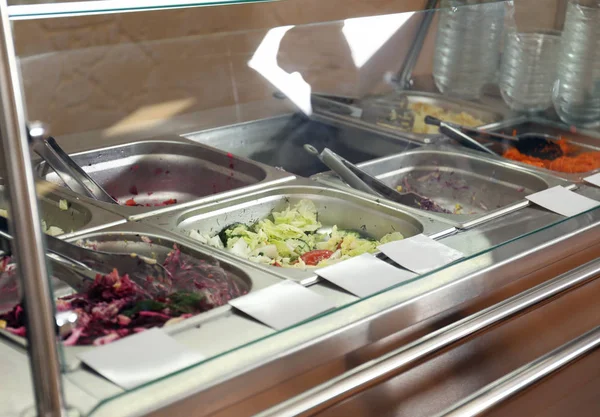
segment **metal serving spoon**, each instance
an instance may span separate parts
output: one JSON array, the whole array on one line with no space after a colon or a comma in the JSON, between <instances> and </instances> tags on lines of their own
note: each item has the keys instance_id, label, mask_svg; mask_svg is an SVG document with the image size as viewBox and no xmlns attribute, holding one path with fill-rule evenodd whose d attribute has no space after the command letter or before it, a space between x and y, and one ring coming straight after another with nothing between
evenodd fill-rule
<instances>
[{"instance_id":1,"label":"metal serving spoon","mask_svg":"<svg viewBox=\"0 0 600 417\"><path fill-rule=\"evenodd\" d=\"M81 290L98 275L108 275L116 268L121 275L128 274L130 279L141 287L149 296L166 295L171 292L173 285L171 274L160 264L156 260L140 256L136 254L116 254L87 249L48 235L46 235L48 258L64 272L71 272L67 275L57 274L56 278L60 279L76 290ZM0 240L4 242L0 246L3 251L2 255L6 256L10 254L10 246L9 241L13 239L8 230L8 222L6 218L0 217Z\"/></svg>"},{"instance_id":2,"label":"metal serving spoon","mask_svg":"<svg viewBox=\"0 0 600 417\"><path fill-rule=\"evenodd\" d=\"M439 126L440 132L468 147L496 155L497 154L484 146L480 144L468 135L476 135L483 138L488 138L514 147L522 154L542 159L553 160L563 155L563 151L557 142L558 138L548 135L533 133L528 133L511 136L498 133L490 132L464 126L444 122L432 116L425 116L425 123Z\"/></svg>"}]
</instances>

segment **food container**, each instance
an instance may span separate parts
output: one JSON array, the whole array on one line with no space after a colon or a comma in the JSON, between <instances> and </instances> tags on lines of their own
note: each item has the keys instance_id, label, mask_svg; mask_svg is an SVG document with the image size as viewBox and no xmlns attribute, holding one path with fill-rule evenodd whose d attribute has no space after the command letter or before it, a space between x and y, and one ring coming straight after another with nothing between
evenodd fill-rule
<instances>
[{"instance_id":1,"label":"food container","mask_svg":"<svg viewBox=\"0 0 600 417\"><path fill-rule=\"evenodd\" d=\"M524 196L558 185L574 188L570 182L526 167L512 164L501 158L489 158L478 152L446 146L423 148L361 164L361 168L393 188L402 187L399 191L415 191L420 195L431 199L454 214L435 213L423 210L416 206L407 206L390 202L390 205L401 207L410 212L434 219L448 222L454 226L462 229L469 228L529 205ZM350 188L334 174L329 172L313 177L317 181L345 189ZM360 191L352 191L362 195Z\"/></svg>"},{"instance_id":2,"label":"food container","mask_svg":"<svg viewBox=\"0 0 600 417\"><path fill-rule=\"evenodd\" d=\"M192 239L188 237L190 231L194 230L200 233L217 234L224 228L235 223L252 224L269 216L271 212L281 210L303 199L311 200L316 206L318 219L325 228L336 225L341 229L356 230L377 240L389 233L396 231L407 237L422 233L435 238L447 235L454 231L453 227L442 222L424 218L418 215L409 214L384 202L345 191L321 186L310 180L297 180L291 183L266 189L226 200L177 211L143 220L177 234L187 242ZM317 281L317 277L314 273L314 268L306 270L280 267L258 264L234 255L227 251L210 247L210 250L232 257L249 265L253 265L277 275L308 285Z\"/></svg>"},{"instance_id":3,"label":"food container","mask_svg":"<svg viewBox=\"0 0 600 417\"><path fill-rule=\"evenodd\" d=\"M536 117L530 117L524 116L522 117L488 125L482 127L482 129L492 132L497 132L510 135L530 133L539 133L567 139L567 142L580 148L582 152L600 152L600 131L588 130L571 127L560 122L548 120ZM584 177L600 172L600 169L582 173L566 173L550 170L518 162L511 161L511 162L563 178L572 182L582 182ZM500 154L503 152L503 146L497 142L491 141L487 142L481 141L489 144L492 149Z\"/></svg>"},{"instance_id":4,"label":"food container","mask_svg":"<svg viewBox=\"0 0 600 417\"><path fill-rule=\"evenodd\" d=\"M306 177L329 169L303 148L305 144L311 144L320 150L327 147L354 163L362 162L384 156L401 152L417 146L413 143L368 129L352 126L342 122L314 115L309 119L301 115L287 115L280 116L182 135L190 140L230 152L235 155L243 157L275 167L279 167L298 175Z\"/></svg>"},{"instance_id":5,"label":"food container","mask_svg":"<svg viewBox=\"0 0 600 417\"><path fill-rule=\"evenodd\" d=\"M183 141L181 137L175 136L176 140L160 140L144 141L98 149L75 154L71 157L81 166L110 194L119 201L120 205L101 202L85 197L80 199L134 220L155 213L167 211L202 201L210 201L260 188L266 185L293 179L293 175L208 147ZM43 162L38 164L37 168L42 178L52 183L62 185L60 178ZM127 204L140 204L140 206L131 206Z\"/></svg>"},{"instance_id":6,"label":"food container","mask_svg":"<svg viewBox=\"0 0 600 417\"><path fill-rule=\"evenodd\" d=\"M156 229L149 225L130 222L100 231L89 233L79 237L67 239L73 243L81 239L94 243L99 250L121 253L130 253L134 252L140 255L154 258L162 262L175 244L186 254L202 260L218 260L221 266L238 284L242 288L249 292L255 291L280 282L280 279L256 268L246 266L214 253L204 251L202 247L191 242L183 243L174 234ZM163 327L164 331L172 335L222 319L232 314L232 308L227 304L199 314L172 325ZM81 352L95 348L92 346L62 346L66 364L69 369L74 369L80 364L76 356ZM0 331L0 335L11 339L22 345L26 344L25 340L4 331ZM64 288L55 293L56 297L68 295ZM147 243L149 238L152 243Z\"/></svg>"},{"instance_id":7,"label":"food container","mask_svg":"<svg viewBox=\"0 0 600 417\"><path fill-rule=\"evenodd\" d=\"M480 120L485 124L497 123L505 120L508 114L506 110L464 100L446 97L435 93L407 91L403 92L397 92L387 96L369 97L359 100L344 99L340 101L326 96L320 96L313 98L315 112L331 116L350 123L412 140L422 144L427 144L446 140L438 133L434 134L416 133L400 124L396 125L385 120L390 114L393 108L403 108L407 109L410 105L419 103L429 106L434 106L453 113L459 113L464 112ZM362 110L357 113L356 108Z\"/></svg>"},{"instance_id":8,"label":"food container","mask_svg":"<svg viewBox=\"0 0 600 417\"><path fill-rule=\"evenodd\" d=\"M78 199L78 195L67 190L62 190L55 187L45 187L41 184L38 188L38 195L43 219L48 227L55 226L63 230L65 233L56 236L62 238L68 238L126 222L124 218L113 213L102 209L96 206L88 204ZM0 186L0 209L8 209L7 192L3 186ZM60 208L60 200L66 200L68 207L66 210Z\"/></svg>"}]
</instances>

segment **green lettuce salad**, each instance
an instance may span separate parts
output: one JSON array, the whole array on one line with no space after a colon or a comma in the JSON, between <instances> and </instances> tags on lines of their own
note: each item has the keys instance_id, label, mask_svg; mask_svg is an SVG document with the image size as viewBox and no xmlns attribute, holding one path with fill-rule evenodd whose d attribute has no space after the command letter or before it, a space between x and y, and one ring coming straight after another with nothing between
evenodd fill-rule
<instances>
[{"instance_id":1,"label":"green lettuce salad","mask_svg":"<svg viewBox=\"0 0 600 417\"><path fill-rule=\"evenodd\" d=\"M189 233L191 237L211 246L226 250L233 254L255 262L274 266L299 268L322 267L366 253L374 253L380 244L403 239L403 235L398 232L389 233L378 240L362 237L358 232L338 229L336 225L326 232L321 231L322 226L318 219L316 207L311 200L302 200L293 206L289 206L281 212L272 212L270 216L251 225L238 223L230 225L214 236L193 230Z\"/></svg>"}]
</instances>

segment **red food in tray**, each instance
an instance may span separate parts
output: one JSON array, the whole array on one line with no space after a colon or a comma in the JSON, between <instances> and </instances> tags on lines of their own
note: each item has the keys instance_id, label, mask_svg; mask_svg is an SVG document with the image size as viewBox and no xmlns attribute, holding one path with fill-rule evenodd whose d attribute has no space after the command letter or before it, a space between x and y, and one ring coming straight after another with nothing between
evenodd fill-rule
<instances>
[{"instance_id":1,"label":"red food in tray","mask_svg":"<svg viewBox=\"0 0 600 417\"><path fill-rule=\"evenodd\" d=\"M172 276L177 291L160 298L148 299L134 282L126 275L120 275L117 270L107 275L98 275L87 291L60 298L56 302L57 311L75 311L79 318L76 328L62 341L66 345L101 345L150 328L163 326L172 320L184 319L227 303L231 299L241 296L245 293L231 276L218 264L196 259L182 253L176 246L169 254L163 264ZM10 311L0 315L0 324L3 329L18 336L26 336L24 311L22 305L18 304Z\"/></svg>"}]
</instances>

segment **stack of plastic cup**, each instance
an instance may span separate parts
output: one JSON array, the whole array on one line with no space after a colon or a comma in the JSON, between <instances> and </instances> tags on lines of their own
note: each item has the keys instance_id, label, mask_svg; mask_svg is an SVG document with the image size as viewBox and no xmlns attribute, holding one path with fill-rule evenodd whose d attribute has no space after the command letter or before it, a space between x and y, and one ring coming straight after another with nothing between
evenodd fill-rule
<instances>
[{"instance_id":1,"label":"stack of plastic cup","mask_svg":"<svg viewBox=\"0 0 600 417\"><path fill-rule=\"evenodd\" d=\"M532 112L544 110L552 106L552 93L557 71L556 61L560 48L561 40L559 32L535 32L521 33L512 31L506 34L500 72L499 87L504 100L511 109L522 112Z\"/></svg>"},{"instance_id":2,"label":"stack of plastic cup","mask_svg":"<svg viewBox=\"0 0 600 417\"><path fill-rule=\"evenodd\" d=\"M503 2L484 4L470 0L442 0L435 44L433 74L436 86L444 94L469 99L475 99L481 96L485 85L494 81L498 69L500 40L503 32L504 16L504 6Z\"/></svg>"},{"instance_id":3,"label":"stack of plastic cup","mask_svg":"<svg viewBox=\"0 0 600 417\"><path fill-rule=\"evenodd\" d=\"M558 59L557 81L554 87L553 99L556 112L564 122L575 126L594 127L600 125L600 1L589 2L585 5L575 1L570 1L567 7L567 13L562 37L561 50Z\"/></svg>"}]
</instances>

